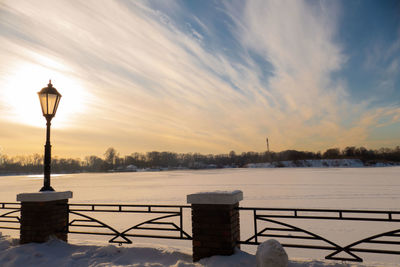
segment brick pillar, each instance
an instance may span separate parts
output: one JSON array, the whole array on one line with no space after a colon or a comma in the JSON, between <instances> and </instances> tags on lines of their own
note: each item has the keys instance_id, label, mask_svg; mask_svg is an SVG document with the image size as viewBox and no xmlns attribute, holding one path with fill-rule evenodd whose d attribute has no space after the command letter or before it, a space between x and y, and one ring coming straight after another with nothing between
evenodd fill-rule
<instances>
[{"instance_id":1,"label":"brick pillar","mask_svg":"<svg viewBox=\"0 0 400 267\"><path fill-rule=\"evenodd\" d=\"M54 236L64 241L67 241L68 213L68 206L67 208L68 199L72 197L72 191L58 192L43 191L45 192L33 193L25 193L17 195L17 201L21 201L21 217L20 240L20 244L35 242L39 243L46 242L50 236Z\"/></svg>"},{"instance_id":2,"label":"brick pillar","mask_svg":"<svg viewBox=\"0 0 400 267\"><path fill-rule=\"evenodd\" d=\"M193 244L193 261L196 262L203 258L215 255L233 255L236 246L239 248L239 244L236 242L240 240L239 210L235 209L239 206L239 201L243 199L243 195L242 191L237 190L230 192L221 191L192 194L187 196L187 202L192 204L192 222Z\"/></svg>"}]
</instances>

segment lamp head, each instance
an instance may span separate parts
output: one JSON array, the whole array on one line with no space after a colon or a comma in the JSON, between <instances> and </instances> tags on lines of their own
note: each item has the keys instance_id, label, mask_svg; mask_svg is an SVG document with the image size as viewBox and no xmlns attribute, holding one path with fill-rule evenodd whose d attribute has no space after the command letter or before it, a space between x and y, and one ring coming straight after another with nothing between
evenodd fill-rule
<instances>
[{"instance_id":1,"label":"lamp head","mask_svg":"<svg viewBox=\"0 0 400 267\"><path fill-rule=\"evenodd\" d=\"M43 88L42 89L38 94L43 114L43 116L47 119L52 119L55 115L60 101L61 95L53 86L50 79L48 86Z\"/></svg>"}]
</instances>

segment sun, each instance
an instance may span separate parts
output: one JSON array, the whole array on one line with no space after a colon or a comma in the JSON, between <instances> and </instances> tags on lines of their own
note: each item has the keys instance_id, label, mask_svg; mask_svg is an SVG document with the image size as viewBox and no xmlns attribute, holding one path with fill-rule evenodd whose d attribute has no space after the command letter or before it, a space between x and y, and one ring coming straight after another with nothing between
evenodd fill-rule
<instances>
[{"instance_id":1,"label":"sun","mask_svg":"<svg viewBox=\"0 0 400 267\"><path fill-rule=\"evenodd\" d=\"M71 118L75 115L84 111L84 103L86 96L86 92L74 76L72 71L68 67L48 58L41 56L37 56L40 63L22 63L15 65L11 75L9 76L5 85L2 89L0 93L2 104L7 107L6 113L2 115L7 119L17 123L40 127L43 127L44 121L37 93L44 87L46 87L50 79L54 87L61 93L62 97L55 117L52 122L56 122L58 128L67 127Z\"/></svg>"}]
</instances>

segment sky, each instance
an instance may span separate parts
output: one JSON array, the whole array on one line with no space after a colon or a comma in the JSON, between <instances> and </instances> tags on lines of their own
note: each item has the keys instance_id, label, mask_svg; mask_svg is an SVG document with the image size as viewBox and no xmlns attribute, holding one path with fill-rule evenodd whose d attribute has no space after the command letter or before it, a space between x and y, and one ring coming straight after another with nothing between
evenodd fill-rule
<instances>
[{"instance_id":1,"label":"sky","mask_svg":"<svg viewBox=\"0 0 400 267\"><path fill-rule=\"evenodd\" d=\"M52 154L63 157L83 157L89 155L102 155L108 147L114 147L122 156L135 152L158 151L218 153L253 151L265 151L268 136L271 151L292 150L323 151L331 147L362 146L369 148L394 147L400 144L400 1L345 0L341 1L289 1L283 0L193 1L122 1L0 0L0 153L10 155L42 154L45 140L45 120L41 113L37 92L47 85L49 78L62 96L51 130Z\"/></svg>"}]
</instances>

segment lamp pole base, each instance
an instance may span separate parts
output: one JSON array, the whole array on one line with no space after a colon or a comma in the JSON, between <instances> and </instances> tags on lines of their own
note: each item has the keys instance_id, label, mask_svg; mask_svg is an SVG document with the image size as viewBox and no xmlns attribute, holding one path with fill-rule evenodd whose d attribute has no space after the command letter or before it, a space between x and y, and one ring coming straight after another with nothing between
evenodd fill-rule
<instances>
[{"instance_id":1,"label":"lamp pole base","mask_svg":"<svg viewBox=\"0 0 400 267\"><path fill-rule=\"evenodd\" d=\"M40 190L40 192L47 191L56 191L50 186L43 186Z\"/></svg>"}]
</instances>

